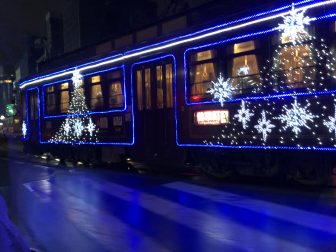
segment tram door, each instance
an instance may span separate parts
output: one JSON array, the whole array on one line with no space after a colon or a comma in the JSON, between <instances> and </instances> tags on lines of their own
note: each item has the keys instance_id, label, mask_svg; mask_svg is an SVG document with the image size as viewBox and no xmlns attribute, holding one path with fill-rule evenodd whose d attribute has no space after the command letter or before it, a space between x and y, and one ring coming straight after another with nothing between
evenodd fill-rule
<instances>
[{"instance_id":1,"label":"tram door","mask_svg":"<svg viewBox=\"0 0 336 252\"><path fill-rule=\"evenodd\" d=\"M153 64L143 65L139 66L135 71L136 83L135 87L136 91L136 142L143 149L141 150L146 156L146 158L153 156L159 156L167 152L174 142L175 136L174 116L173 79L173 68L174 70L173 63L170 59L166 61L160 61Z\"/></svg>"},{"instance_id":2,"label":"tram door","mask_svg":"<svg viewBox=\"0 0 336 252\"><path fill-rule=\"evenodd\" d=\"M39 117L39 113L38 104L39 104L38 100L39 98L37 89L33 89L28 91L28 99L27 103L28 109L28 114L26 115L28 120L28 127L29 131L28 132L29 136L28 136L31 141L38 141L39 127L38 123Z\"/></svg>"}]
</instances>

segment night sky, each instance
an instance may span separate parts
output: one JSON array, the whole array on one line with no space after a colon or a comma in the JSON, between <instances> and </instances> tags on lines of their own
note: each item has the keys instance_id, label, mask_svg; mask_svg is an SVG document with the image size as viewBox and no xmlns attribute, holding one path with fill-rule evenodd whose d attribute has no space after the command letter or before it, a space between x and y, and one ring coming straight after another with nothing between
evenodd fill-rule
<instances>
[{"instance_id":1,"label":"night sky","mask_svg":"<svg viewBox=\"0 0 336 252\"><path fill-rule=\"evenodd\" d=\"M21 55L24 42L27 37L34 35L45 35L46 31L45 24L45 15L49 9L50 10L61 14L63 0L0 0L1 5L0 12L0 64L15 64L16 61Z\"/></svg>"}]
</instances>

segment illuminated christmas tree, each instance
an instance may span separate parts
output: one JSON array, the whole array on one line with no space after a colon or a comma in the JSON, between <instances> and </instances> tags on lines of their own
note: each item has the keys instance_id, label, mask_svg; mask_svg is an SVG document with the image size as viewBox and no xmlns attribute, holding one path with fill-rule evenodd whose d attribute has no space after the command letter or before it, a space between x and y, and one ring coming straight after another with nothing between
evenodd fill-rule
<instances>
[{"instance_id":1,"label":"illuminated christmas tree","mask_svg":"<svg viewBox=\"0 0 336 252\"><path fill-rule=\"evenodd\" d=\"M98 131L98 127L94 123L89 115L89 111L85 101L85 98L82 86L83 82L82 76L76 69L73 73L72 81L74 88L73 92L71 94L71 98L69 107L66 118L58 131L48 142L55 143L64 143L79 144L83 144L87 142L98 142L97 135Z\"/></svg>"}]
</instances>

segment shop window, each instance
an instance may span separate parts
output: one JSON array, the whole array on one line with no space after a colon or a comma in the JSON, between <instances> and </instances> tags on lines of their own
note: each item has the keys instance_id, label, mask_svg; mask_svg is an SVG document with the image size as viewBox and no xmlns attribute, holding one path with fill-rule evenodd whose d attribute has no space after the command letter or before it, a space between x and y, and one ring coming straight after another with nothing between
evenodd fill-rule
<instances>
[{"instance_id":1,"label":"shop window","mask_svg":"<svg viewBox=\"0 0 336 252\"><path fill-rule=\"evenodd\" d=\"M213 50L207 50L209 51L198 52L192 55L191 57L189 70L190 90L189 89L190 95L190 101L197 101L207 99L211 99L207 92L212 86L212 82L210 82L215 80L217 75L215 69L215 62L214 58L215 54Z\"/></svg>"}]
</instances>

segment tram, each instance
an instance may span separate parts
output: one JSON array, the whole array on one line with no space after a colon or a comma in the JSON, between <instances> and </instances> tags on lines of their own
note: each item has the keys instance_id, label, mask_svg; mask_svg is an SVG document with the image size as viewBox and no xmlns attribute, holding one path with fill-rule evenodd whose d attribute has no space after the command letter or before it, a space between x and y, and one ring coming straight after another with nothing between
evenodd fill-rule
<instances>
[{"instance_id":1,"label":"tram","mask_svg":"<svg viewBox=\"0 0 336 252\"><path fill-rule=\"evenodd\" d=\"M157 164L168 167L193 166L200 164L203 169L224 174L238 173L265 176L279 175L288 178L299 177L305 180L324 180L330 177L335 162L336 140L336 54L335 50L336 28L336 1L319 1L307 0L244 16L240 14L234 18L228 17L220 23L212 26L180 31L173 36L166 36L129 47L113 50L107 55L79 62L67 62L66 67L51 68L44 72L19 82L23 100L22 109L22 139L31 151L49 151L59 156L66 156L72 152L81 153L85 156L113 161L121 157L138 162Z\"/></svg>"}]
</instances>

